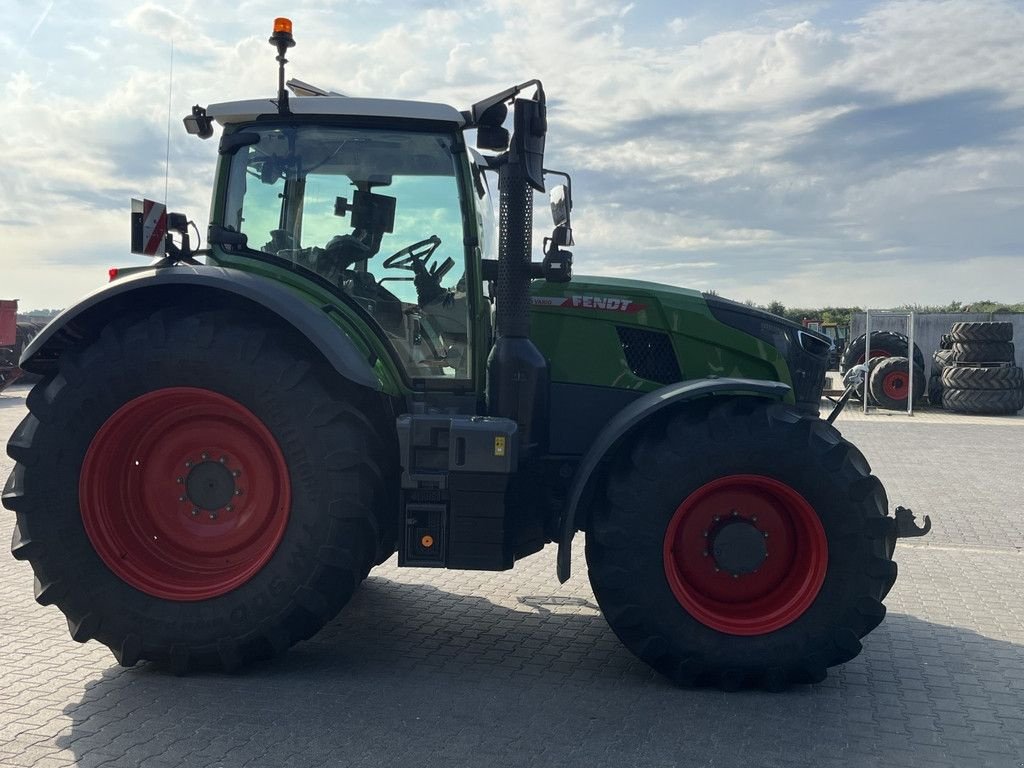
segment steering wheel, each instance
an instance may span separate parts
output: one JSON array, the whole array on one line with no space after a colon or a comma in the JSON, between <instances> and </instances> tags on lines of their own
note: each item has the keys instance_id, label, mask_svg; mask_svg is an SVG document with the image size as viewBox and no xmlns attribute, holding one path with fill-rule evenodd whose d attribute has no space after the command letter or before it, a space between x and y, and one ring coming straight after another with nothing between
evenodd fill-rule
<instances>
[{"instance_id":1,"label":"steering wheel","mask_svg":"<svg viewBox=\"0 0 1024 768\"><path fill-rule=\"evenodd\" d=\"M426 272L426 263L442 242L436 234L429 238L419 241L396 252L381 263L384 268L392 268L407 269L417 273Z\"/></svg>"}]
</instances>

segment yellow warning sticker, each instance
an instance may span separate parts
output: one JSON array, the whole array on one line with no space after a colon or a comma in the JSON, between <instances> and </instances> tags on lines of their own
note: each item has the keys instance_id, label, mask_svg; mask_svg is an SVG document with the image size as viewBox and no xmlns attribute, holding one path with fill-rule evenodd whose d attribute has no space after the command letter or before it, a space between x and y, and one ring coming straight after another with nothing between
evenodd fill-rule
<instances>
[{"instance_id":1,"label":"yellow warning sticker","mask_svg":"<svg viewBox=\"0 0 1024 768\"><path fill-rule=\"evenodd\" d=\"M496 436L494 440L494 455L500 457L505 456L506 450L506 436Z\"/></svg>"}]
</instances>

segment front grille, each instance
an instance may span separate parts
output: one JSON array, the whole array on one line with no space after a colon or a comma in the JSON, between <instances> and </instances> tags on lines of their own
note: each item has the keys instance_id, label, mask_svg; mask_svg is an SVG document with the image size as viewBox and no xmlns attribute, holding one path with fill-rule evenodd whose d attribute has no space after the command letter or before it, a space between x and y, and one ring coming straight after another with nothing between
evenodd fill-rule
<instances>
[{"instance_id":1,"label":"front grille","mask_svg":"<svg viewBox=\"0 0 1024 768\"><path fill-rule=\"evenodd\" d=\"M824 387L828 360L827 349L824 357L812 355L798 346L794 345L787 360L790 370L795 398L798 403L810 404L816 410Z\"/></svg>"},{"instance_id":2,"label":"front grille","mask_svg":"<svg viewBox=\"0 0 1024 768\"><path fill-rule=\"evenodd\" d=\"M674 383L682 380L682 375L669 337L666 333L637 328L617 326L617 330L627 364L634 375L640 378L664 384Z\"/></svg>"}]
</instances>

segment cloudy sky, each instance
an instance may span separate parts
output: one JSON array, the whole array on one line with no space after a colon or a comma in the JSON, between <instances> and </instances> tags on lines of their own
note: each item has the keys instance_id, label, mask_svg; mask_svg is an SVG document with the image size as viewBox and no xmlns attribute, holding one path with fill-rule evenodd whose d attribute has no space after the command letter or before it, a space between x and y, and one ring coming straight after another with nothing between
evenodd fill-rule
<instances>
[{"instance_id":1,"label":"cloudy sky","mask_svg":"<svg viewBox=\"0 0 1024 768\"><path fill-rule=\"evenodd\" d=\"M1024 6L1019 2L956 0L949 2L670 2L666 0L354 0L119 2L112 0L7 0L0 35L4 119L0 139L0 298L20 297L24 308L64 306L105 280L108 265L139 263L127 253L130 196L163 197L170 47L175 41L169 206L192 213L204 231L216 145L186 136L179 121L193 104L273 94L277 68L266 40L274 15L291 15L297 40L288 74L353 95L438 100L462 107L488 94L537 75L544 81L550 104L547 165L574 173L577 271L669 282L762 302L777 298L787 305L941 303L956 300L1024 301Z\"/></svg>"}]
</instances>

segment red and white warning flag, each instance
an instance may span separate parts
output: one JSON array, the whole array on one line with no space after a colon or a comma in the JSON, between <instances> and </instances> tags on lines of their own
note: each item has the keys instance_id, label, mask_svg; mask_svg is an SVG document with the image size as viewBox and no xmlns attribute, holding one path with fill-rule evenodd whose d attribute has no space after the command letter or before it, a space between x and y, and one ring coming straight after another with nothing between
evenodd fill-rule
<instances>
[{"instance_id":1,"label":"red and white warning flag","mask_svg":"<svg viewBox=\"0 0 1024 768\"><path fill-rule=\"evenodd\" d=\"M136 254L153 255L162 252L165 236L167 232L167 218L166 205L147 199L142 200L132 199L131 224L131 252Z\"/></svg>"}]
</instances>

